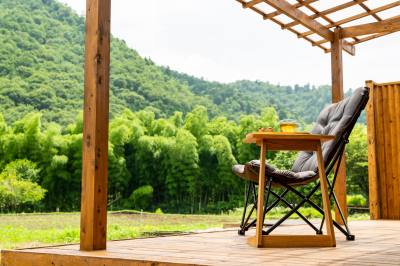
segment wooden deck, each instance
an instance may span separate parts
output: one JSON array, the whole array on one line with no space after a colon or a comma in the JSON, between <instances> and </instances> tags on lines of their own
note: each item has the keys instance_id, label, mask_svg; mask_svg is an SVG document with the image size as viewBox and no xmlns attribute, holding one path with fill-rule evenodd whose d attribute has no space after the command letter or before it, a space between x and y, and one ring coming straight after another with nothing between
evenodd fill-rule
<instances>
[{"instance_id":1,"label":"wooden deck","mask_svg":"<svg viewBox=\"0 0 400 266\"><path fill-rule=\"evenodd\" d=\"M257 249L246 245L246 237L238 236L235 230L231 230L174 236L108 242L108 251L86 252L79 251L78 245L69 245L53 247L18 250L14 251L2 251L2 266L26 265L33 266L61 265L86 266L90 265L99 266L121 265L125 266L140 265L286 265L379 265L400 265L400 221L379 221L355 221L351 222L352 233L356 235L356 241L346 241L343 235L337 232L337 248L301 248L279 249ZM309 228L299 225L287 225L279 229L281 233L310 233ZM247 233L252 236L255 231Z\"/></svg>"}]
</instances>

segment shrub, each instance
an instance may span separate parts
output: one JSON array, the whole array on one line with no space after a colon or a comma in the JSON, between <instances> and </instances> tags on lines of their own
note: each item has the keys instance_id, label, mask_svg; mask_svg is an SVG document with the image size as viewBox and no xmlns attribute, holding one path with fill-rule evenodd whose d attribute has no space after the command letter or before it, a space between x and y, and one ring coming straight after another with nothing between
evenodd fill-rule
<instances>
[{"instance_id":1,"label":"shrub","mask_svg":"<svg viewBox=\"0 0 400 266\"><path fill-rule=\"evenodd\" d=\"M39 176L39 169L37 169L37 167L35 163L25 159L20 159L9 163L4 167L3 173L16 176L20 179L28 180L34 182L38 182Z\"/></svg>"},{"instance_id":2,"label":"shrub","mask_svg":"<svg viewBox=\"0 0 400 266\"><path fill-rule=\"evenodd\" d=\"M155 212L155 214L161 214L159 215L163 214L164 214L164 213L161 208L157 208Z\"/></svg>"},{"instance_id":3,"label":"shrub","mask_svg":"<svg viewBox=\"0 0 400 266\"><path fill-rule=\"evenodd\" d=\"M15 211L22 205L32 205L43 199L46 192L46 190L41 187L36 183L31 181L37 179L37 170L32 162L25 160L19 160L8 164L0 175L0 210Z\"/></svg>"},{"instance_id":4,"label":"shrub","mask_svg":"<svg viewBox=\"0 0 400 266\"><path fill-rule=\"evenodd\" d=\"M361 194L358 194L354 195L348 195L347 198L347 204L350 206L366 206L367 202L366 198L362 195Z\"/></svg>"},{"instance_id":5,"label":"shrub","mask_svg":"<svg viewBox=\"0 0 400 266\"><path fill-rule=\"evenodd\" d=\"M153 196L153 187L149 185L144 186L140 187L139 188L133 191L129 198L130 203L133 204L130 206L136 209L140 210L144 210L148 209L151 205L152 200Z\"/></svg>"}]
</instances>

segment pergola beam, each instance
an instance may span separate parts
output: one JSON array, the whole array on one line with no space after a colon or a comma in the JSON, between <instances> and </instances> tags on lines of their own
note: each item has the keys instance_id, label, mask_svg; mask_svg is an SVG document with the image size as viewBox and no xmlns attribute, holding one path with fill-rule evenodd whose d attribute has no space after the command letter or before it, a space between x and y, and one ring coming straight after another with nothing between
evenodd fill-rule
<instances>
[{"instance_id":1,"label":"pergola beam","mask_svg":"<svg viewBox=\"0 0 400 266\"><path fill-rule=\"evenodd\" d=\"M241 4L243 5L243 8L247 8L252 7L264 1L262 0L253 0L246 3Z\"/></svg>"},{"instance_id":2,"label":"pergola beam","mask_svg":"<svg viewBox=\"0 0 400 266\"><path fill-rule=\"evenodd\" d=\"M400 6L400 1L395 1L397 2L390 3L386 5L373 9L369 12L365 12L345 18L334 23L326 26L327 28L331 28L339 26L343 24L351 22L380 12L391 9L395 7ZM302 36L308 36L314 33L312 30L302 33Z\"/></svg>"},{"instance_id":3,"label":"pergola beam","mask_svg":"<svg viewBox=\"0 0 400 266\"><path fill-rule=\"evenodd\" d=\"M383 36L385 36L391 34L389 31L389 33L385 32L386 33L381 33L372 35L362 38L361 37L358 41L352 42L352 45L354 45L365 42L371 40L382 37Z\"/></svg>"},{"instance_id":4,"label":"pergola beam","mask_svg":"<svg viewBox=\"0 0 400 266\"><path fill-rule=\"evenodd\" d=\"M332 13L339 11L358 4L368 0L355 0L357 1L352 0L352 1L342 4L338 6L333 7L322 11L320 11L310 16L310 18L314 19L331 14ZM298 25L299 23L298 21L294 21L287 24L285 24L285 28L292 27ZM307 4L310 4L310 1L308 1Z\"/></svg>"},{"instance_id":5,"label":"pergola beam","mask_svg":"<svg viewBox=\"0 0 400 266\"><path fill-rule=\"evenodd\" d=\"M292 28L288 28L287 30L293 33L300 38L302 38L307 41L311 43L314 46L316 46L320 48L325 52L327 52L330 50L329 49L323 46L318 44L315 42L310 38L301 36L301 33ZM256 13L260 15L265 19L270 13L267 14L263 11L255 6L249 6L248 8ZM284 24L278 20L274 18L275 15L269 18L271 21L277 24L282 27ZM246 3L245 1L241 0L235 0L244 6ZM274 13L281 14L277 11L276 11L272 13ZM309 0L309 2L313 1L317 1L315 0Z\"/></svg>"},{"instance_id":6,"label":"pergola beam","mask_svg":"<svg viewBox=\"0 0 400 266\"><path fill-rule=\"evenodd\" d=\"M264 16L264 18L265 20L270 19L277 16L281 14L279 11L275 11L270 13L269 13ZM293 7L298 8L304 6L302 3L297 3L293 5ZM308 0L307 3L310 4L314 2L316 2L319 0Z\"/></svg>"},{"instance_id":7,"label":"pergola beam","mask_svg":"<svg viewBox=\"0 0 400 266\"><path fill-rule=\"evenodd\" d=\"M343 38L354 37L364 35L380 33L390 33L398 31L400 31L400 16L397 16L397 17L383 21L371 23L343 28L341 30L341 37Z\"/></svg>"},{"instance_id":8,"label":"pergola beam","mask_svg":"<svg viewBox=\"0 0 400 266\"><path fill-rule=\"evenodd\" d=\"M372 16L378 21L382 21L382 20L376 13L372 13L370 9L363 3L359 3L359 7L360 5L365 11L366 9L366 12Z\"/></svg>"},{"instance_id":9,"label":"pergola beam","mask_svg":"<svg viewBox=\"0 0 400 266\"><path fill-rule=\"evenodd\" d=\"M315 14L320 14L320 17L326 21L331 24L335 22L334 21L324 14L313 7L303 0L296 0L299 2L304 3L305 7ZM354 56L355 54L355 48L350 44L345 41L343 41L343 49L350 54ZM359 1L361 0L358 0L357 4L363 4ZM353 38L356 42L358 39L354 37L355 38ZM311 18L313 19L312 16Z\"/></svg>"},{"instance_id":10,"label":"pergola beam","mask_svg":"<svg viewBox=\"0 0 400 266\"><path fill-rule=\"evenodd\" d=\"M370 40L399 31L398 25L397 21L384 20L377 13L392 9L396 7L400 6L400 0L385 4L372 9L363 3L368 0L353 0L345 2L321 11L316 8L311 4L320 0L298 0L294 3L283 0L237 0L244 8L248 8L261 15L264 20L270 20L280 26L283 30L287 30L295 34L299 38L301 38L322 49L327 53L332 51L325 44L333 41L333 29L345 24L370 16L379 22L345 28L343 32L339 29L342 49L351 55L355 55L355 45ZM327 16L356 5L360 6L365 12L346 17L340 20L335 20ZM262 2L277 10L267 13L258 7ZM284 15L292 19L293 21L286 23L275 17L280 15ZM314 14L309 15L301 10L302 6L308 9ZM306 32L294 27L300 25L307 28ZM321 23L317 19L324 19L328 24ZM315 34L322 38L308 37ZM346 38L352 38L353 40L349 40ZM399 17L397 16L391 19Z\"/></svg>"},{"instance_id":11,"label":"pergola beam","mask_svg":"<svg viewBox=\"0 0 400 266\"><path fill-rule=\"evenodd\" d=\"M330 41L334 40L333 39L333 32L318 22L309 17L308 15L293 6L285 0L263 0L268 4L289 17L294 20L298 22L305 27L317 34Z\"/></svg>"},{"instance_id":12,"label":"pergola beam","mask_svg":"<svg viewBox=\"0 0 400 266\"><path fill-rule=\"evenodd\" d=\"M305 27L329 41L333 41L334 33L326 27L310 17L309 16L286 1L284 0L263 0L268 4L276 9L283 14L298 22ZM352 45L345 41L343 41L343 49L351 55L355 55L355 49ZM304 5L309 3L303 1L302 3L298 3Z\"/></svg>"}]
</instances>

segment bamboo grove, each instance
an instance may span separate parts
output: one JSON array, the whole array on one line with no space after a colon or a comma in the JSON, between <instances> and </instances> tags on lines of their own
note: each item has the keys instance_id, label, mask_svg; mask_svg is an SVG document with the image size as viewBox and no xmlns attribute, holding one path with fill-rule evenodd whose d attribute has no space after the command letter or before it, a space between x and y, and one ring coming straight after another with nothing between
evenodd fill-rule
<instances>
[{"instance_id":1,"label":"bamboo grove","mask_svg":"<svg viewBox=\"0 0 400 266\"><path fill-rule=\"evenodd\" d=\"M134 112L127 110L111 120L109 138L109 209L132 209L153 211L158 208L168 212L193 213L217 213L241 206L245 183L231 173L231 166L237 162L242 163L257 157L258 152L257 147L241 143L245 134L257 130L262 127L271 127L277 130L279 118L274 108L265 108L260 116L250 115L242 116L237 123L221 116L209 120L207 108L199 106L185 116L178 112L167 118L156 118L152 111L145 111ZM82 128L82 115L77 116L75 123L64 128L55 123L41 124L41 113L34 112L9 125L0 117L0 207L3 212L28 211L64 211L79 210L80 203ZM368 194L365 186L367 158L365 135L365 126L360 124L355 128L348 151L349 181L348 186L351 193ZM280 168L290 167L296 154L280 152L268 154L272 163Z\"/></svg>"}]
</instances>

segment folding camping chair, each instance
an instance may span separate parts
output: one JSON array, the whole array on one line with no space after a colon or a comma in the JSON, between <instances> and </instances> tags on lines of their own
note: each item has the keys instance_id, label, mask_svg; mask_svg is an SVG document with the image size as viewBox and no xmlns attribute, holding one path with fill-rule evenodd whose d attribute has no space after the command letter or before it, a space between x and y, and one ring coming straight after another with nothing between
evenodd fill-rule
<instances>
[{"instance_id":1,"label":"folding camping chair","mask_svg":"<svg viewBox=\"0 0 400 266\"><path fill-rule=\"evenodd\" d=\"M324 211L318 204L314 203L311 199L320 186L320 181L317 181L318 177L318 165L316 153L309 151L301 151L293 165L291 170L279 170L270 165L265 162L265 176L267 185L265 186L266 200L267 201L264 205L264 219L266 214L280 203L281 203L291 210L275 223L262 232L263 235L268 235L292 215L296 214L318 234L322 234L323 227L325 216ZM329 200L333 199L339 212L344 225L343 228L337 221L333 221L333 225L345 235L347 240L354 240L355 236L351 234L350 230L334 191L337 174L346 145L349 141L349 137L354 126L362 111L365 107L369 98L369 88L359 88L349 97L337 103L332 104L327 107L321 112L313 129L310 133L312 134L331 135L336 136L334 140L325 142L322 146L323 162L326 170L325 171L329 192ZM245 204L239 231L239 235L244 235L249 228L256 225L258 219L251 219L252 215L257 208L257 192L256 187L259 181L260 160L254 160L242 165L237 165L233 166L233 172L240 177L249 181L245 193ZM306 218L298 209L307 203L323 215L321 224L317 227ZM301 200L296 204L291 204L284 197L290 192L297 196ZM295 188L310 184L314 183L313 188L305 195ZM336 169L331 183L328 178L336 165ZM275 188L279 188L283 189L280 194L272 190ZM269 204L270 195L276 198ZM253 201L252 207L248 210L251 201ZM264 227L264 220L262 223Z\"/></svg>"}]
</instances>

